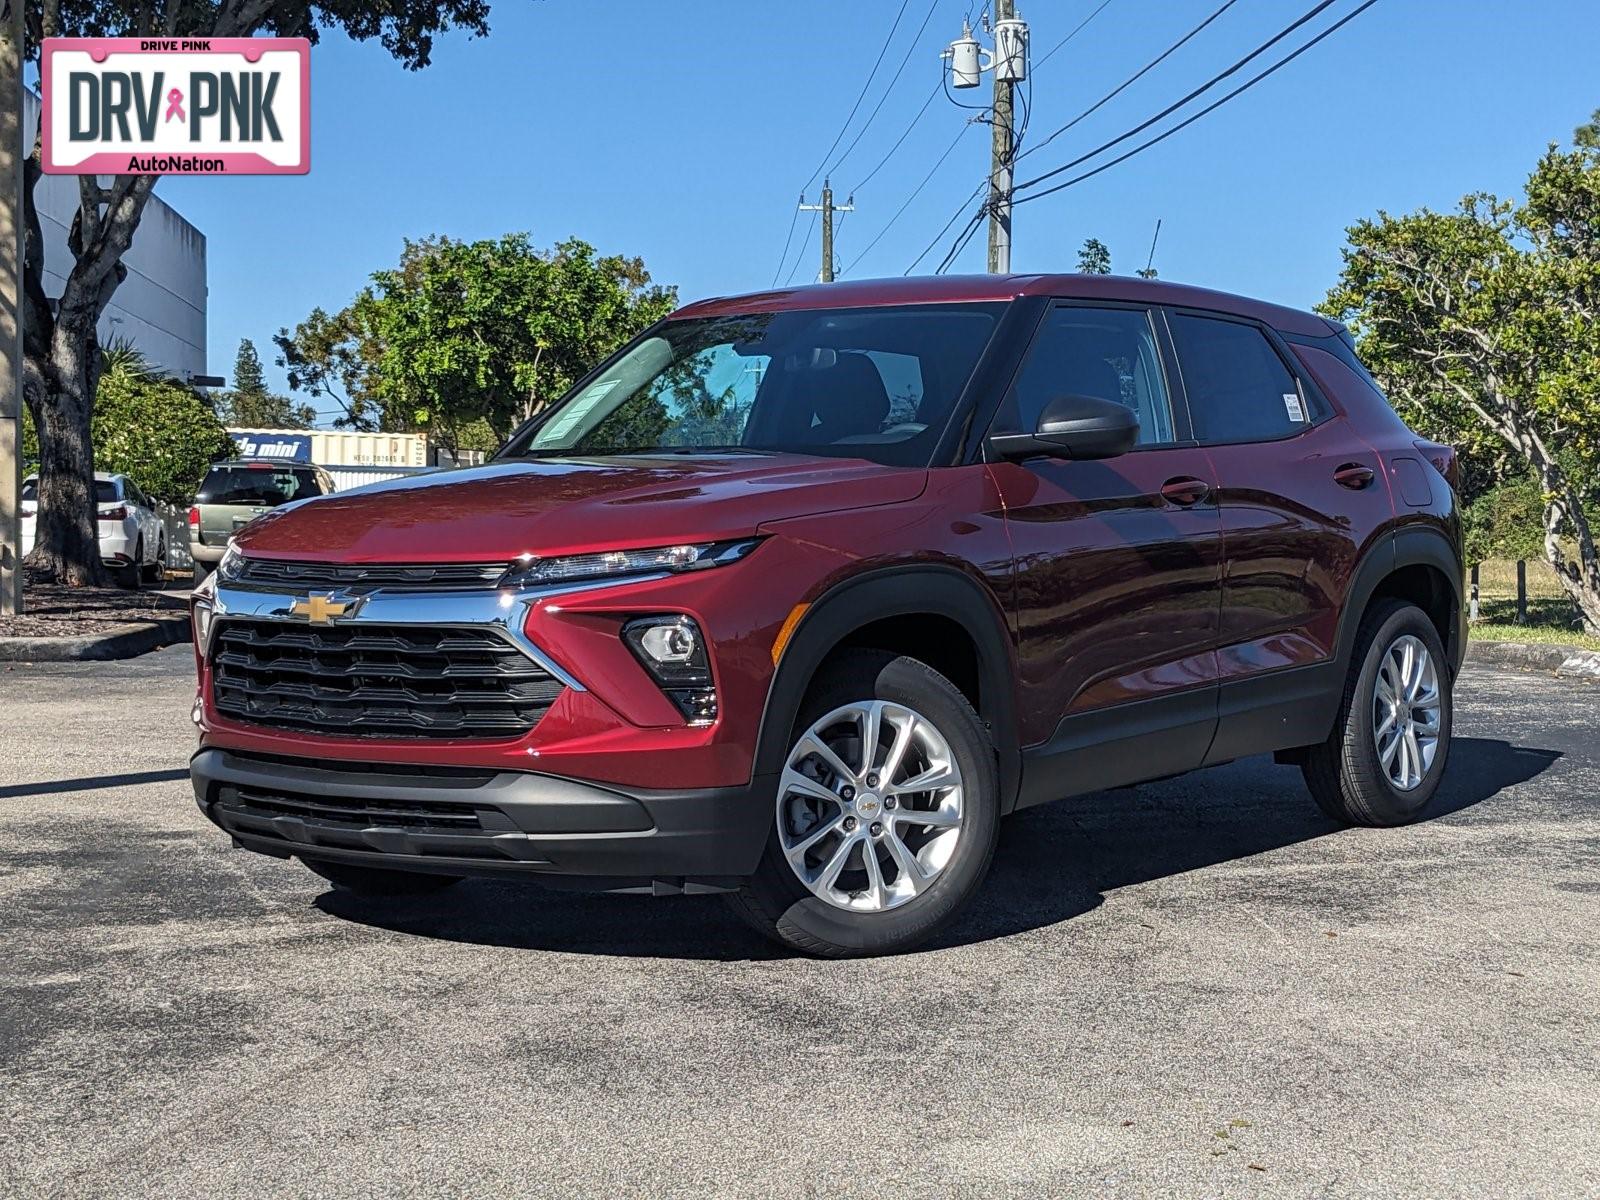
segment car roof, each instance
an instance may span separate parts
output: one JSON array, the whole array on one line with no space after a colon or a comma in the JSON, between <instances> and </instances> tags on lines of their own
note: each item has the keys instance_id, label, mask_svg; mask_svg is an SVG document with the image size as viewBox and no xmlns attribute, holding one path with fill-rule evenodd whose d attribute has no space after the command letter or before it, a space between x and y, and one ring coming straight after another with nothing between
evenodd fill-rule
<instances>
[{"instance_id":1,"label":"car roof","mask_svg":"<svg viewBox=\"0 0 1600 1200\"><path fill-rule=\"evenodd\" d=\"M1251 318L1287 332L1322 337L1337 333L1337 326L1316 314L1220 291L1168 281L1119 276L1075 273L1059 274L950 275L843 281L700 300L676 310L674 319L776 311L913 304L1009 301L1024 296L1116 301L1201 309Z\"/></svg>"},{"instance_id":2,"label":"car roof","mask_svg":"<svg viewBox=\"0 0 1600 1200\"><path fill-rule=\"evenodd\" d=\"M220 460L209 465L208 470L223 467L244 466L248 467L279 466L290 468L317 469L317 464L296 460L268 457L263 456Z\"/></svg>"},{"instance_id":3,"label":"car roof","mask_svg":"<svg viewBox=\"0 0 1600 1200\"><path fill-rule=\"evenodd\" d=\"M111 473L98 471L94 473L94 479L98 482L109 482L128 478L124 473ZM23 482L34 481L38 481L38 474L36 472L28 474L25 478Z\"/></svg>"}]
</instances>

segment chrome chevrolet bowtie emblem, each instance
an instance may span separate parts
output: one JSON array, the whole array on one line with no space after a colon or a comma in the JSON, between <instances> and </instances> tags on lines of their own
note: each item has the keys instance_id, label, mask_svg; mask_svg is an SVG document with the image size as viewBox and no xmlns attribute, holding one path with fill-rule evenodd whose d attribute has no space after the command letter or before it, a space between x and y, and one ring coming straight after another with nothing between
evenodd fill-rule
<instances>
[{"instance_id":1,"label":"chrome chevrolet bowtie emblem","mask_svg":"<svg viewBox=\"0 0 1600 1200\"><path fill-rule=\"evenodd\" d=\"M294 601L290 610L291 614L297 616L305 616L311 624L332 624L335 618L343 616L353 616L360 603L360 597L354 597L344 600L337 599L335 593L308 595L305 599Z\"/></svg>"}]
</instances>

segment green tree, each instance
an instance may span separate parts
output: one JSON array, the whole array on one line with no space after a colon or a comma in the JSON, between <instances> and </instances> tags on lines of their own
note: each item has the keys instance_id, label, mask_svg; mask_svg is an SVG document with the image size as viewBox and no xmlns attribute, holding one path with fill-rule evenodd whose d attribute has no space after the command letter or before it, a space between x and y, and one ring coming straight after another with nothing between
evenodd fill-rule
<instances>
[{"instance_id":1,"label":"green tree","mask_svg":"<svg viewBox=\"0 0 1600 1200\"><path fill-rule=\"evenodd\" d=\"M136 354L111 359L99 375L92 434L98 470L128 474L151 496L179 506L190 502L210 463L230 455L234 446L210 405L199 393L150 369Z\"/></svg>"},{"instance_id":2,"label":"green tree","mask_svg":"<svg viewBox=\"0 0 1600 1200\"><path fill-rule=\"evenodd\" d=\"M1592 525L1594 482L1600 471L1600 146L1582 144L1567 152L1552 145L1537 163L1520 205L1483 194L1467 197L1453 213L1421 211L1397 218L1384 213L1350 227L1341 278L1323 310L1351 325L1363 356L1397 408L1421 433L1478 448L1497 442L1518 472L1531 472L1541 495L1543 552L1589 628L1600 629L1600 565Z\"/></svg>"},{"instance_id":3,"label":"green tree","mask_svg":"<svg viewBox=\"0 0 1600 1200\"><path fill-rule=\"evenodd\" d=\"M1111 255L1108 247L1098 239L1091 237L1084 242L1078 256L1078 269L1080 273L1102 275L1111 274Z\"/></svg>"},{"instance_id":4,"label":"green tree","mask_svg":"<svg viewBox=\"0 0 1600 1200\"><path fill-rule=\"evenodd\" d=\"M46 294L43 229L33 193L43 171L37 140L23 167L23 219L27 242L23 265L24 397L39 438L40 477L37 539L28 563L45 575L76 586L106 582L98 548L93 481L95 457L92 433L101 359L96 325L127 272L123 262L159 176L154 175L78 176L79 206L67 239L72 261L57 295ZM304 36L315 42L323 30L336 30L358 40L376 39L403 65L414 70L429 64L434 37L453 28L486 35L489 0L265 0L85 0L66 4L49 0L24 6L25 57L36 65L43 38L69 36L199 37Z\"/></svg>"},{"instance_id":5,"label":"green tree","mask_svg":"<svg viewBox=\"0 0 1600 1200\"><path fill-rule=\"evenodd\" d=\"M241 340L236 356L234 371L233 391L237 394L254 397L268 394L258 353L252 341L246 338Z\"/></svg>"},{"instance_id":6,"label":"green tree","mask_svg":"<svg viewBox=\"0 0 1600 1200\"><path fill-rule=\"evenodd\" d=\"M675 289L653 285L641 259L600 255L588 244L572 238L544 251L533 246L527 234L511 234L494 241L462 242L440 236L406 243L398 267L374 273L371 284L344 310L331 316L319 308L291 334L283 330L276 340L292 387L332 397L346 409L339 425L430 433L446 449L468 448L487 431L493 444L503 441L517 425L556 398L602 358L676 305Z\"/></svg>"},{"instance_id":7,"label":"green tree","mask_svg":"<svg viewBox=\"0 0 1600 1200\"><path fill-rule=\"evenodd\" d=\"M270 392L266 385L259 356L251 339L242 339L236 356L233 390L216 393L212 398L217 414L224 425L235 428L280 429L308 429L314 426L317 415L315 407Z\"/></svg>"},{"instance_id":8,"label":"green tree","mask_svg":"<svg viewBox=\"0 0 1600 1200\"><path fill-rule=\"evenodd\" d=\"M1583 149L1593 149L1600 148L1600 107L1593 111L1588 122L1577 127L1574 132L1574 145Z\"/></svg>"}]
</instances>

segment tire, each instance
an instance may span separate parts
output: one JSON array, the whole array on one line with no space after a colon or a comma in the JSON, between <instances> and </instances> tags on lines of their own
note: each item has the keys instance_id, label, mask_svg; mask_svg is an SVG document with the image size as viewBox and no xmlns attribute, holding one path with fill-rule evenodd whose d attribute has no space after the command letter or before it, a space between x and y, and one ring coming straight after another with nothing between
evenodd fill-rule
<instances>
[{"instance_id":1,"label":"tire","mask_svg":"<svg viewBox=\"0 0 1600 1200\"><path fill-rule=\"evenodd\" d=\"M128 565L116 568L117 581L120 586L128 590L137 591L141 589L144 577L142 559L144 554L142 536L136 543L135 550L132 560Z\"/></svg>"},{"instance_id":2,"label":"tire","mask_svg":"<svg viewBox=\"0 0 1600 1200\"><path fill-rule=\"evenodd\" d=\"M1453 714L1452 680L1443 645L1433 624L1418 607L1400 600L1385 600L1374 606L1360 624L1335 727L1327 741L1309 749L1302 767L1304 778L1320 809L1340 823L1380 827L1402 825L1420 819L1437 790L1448 758ZM1423 647L1431 663L1436 704L1399 705L1403 713L1415 713L1415 743L1400 735L1391 759L1380 755L1378 739L1398 736L1378 729L1390 715L1379 689L1379 680L1391 651L1403 656L1406 645ZM1427 732L1436 728L1431 756L1427 753ZM1397 659L1390 662L1386 680L1395 676ZM1397 774L1404 774L1410 786L1400 786ZM1404 729L1411 717L1401 717L1397 728ZM1429 690L1424 686L1416 694L1425 701ZM1412 753L1413 744L1421 750L1421 761Z\"/></svg>"},{"instance_id":3,"label":"tire","mask_svg":"<svg viewBox=\"0 0 1600 1200\"><path fill-rule=\"evenodd\" d=\"M156 557L148 566L144 577L146 583L158 586L165 582L165 542L163 537L158 543Z\"/></svg>"},{"instance_id":4,"label":"tire","mask_svg":"<svg viewBox=\"0 0 1600 1200\"><path fill-rule=\"evenodd\" d=\"M303 865L335 886L361 896L386 897L432 894L458 882L460 877L455 876L366 867L313 859L302 859Z\"/></svg>"},{"instance_id":5,"label":"tire","mask_svg":"<svg viewBox=\"0 0 1600 1200\"><path fill-rule=\"evenodd\" d=\"M193 584L197 586L204 582L213 572L214 567L199 560L193 560Z\"/></svg>"},{"instance_id":6,"label":"tire","mask_svg":"<svg viewBox=\"0 0 1600 1200\"><path fill-rule=\"evenodd\" d=\"M898 953L922 943L953 919L979 887L992 859L999 826L998 779L994 749L982 723L962 693L945 677L917 660L880 651L850 651L817 676L802 706L774 803L774 818L763 857L753 877L726 898L736 913L766 937L802 953L834 958ZM853 759L860 791L832 770L827 785L806 772L818 770L816 757L800 759L818 722L838 721L823 732L851 729L856 737L837 757ZM868 713L875 711L881 730L875 761L887 768L893 746L904 745L894 777L899 782L940 777L956 781L925 792L892 792L888 779L871 785L860 752ZM800 879L785 853L784 836L805 869L812 857L847 863L819 893ZM864 855L870 850L878 861L875 881ZM813 822L800 829L793 826L794 814ZM819 880L829 873L821 864L813 872ZM917 815L939 823L944 829L917 821ZM803 776L799 791L790 784L794 775ZM845 894L854 879L864 886Z\"/></svg>"}]
</instances>

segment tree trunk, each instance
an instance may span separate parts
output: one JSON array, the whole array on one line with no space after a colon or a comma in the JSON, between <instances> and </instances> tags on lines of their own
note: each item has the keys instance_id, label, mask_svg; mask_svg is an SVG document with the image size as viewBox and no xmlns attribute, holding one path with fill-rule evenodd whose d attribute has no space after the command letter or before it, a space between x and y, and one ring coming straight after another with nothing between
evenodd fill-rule
<instances>
[{"instance_id":1,"label":"tree trunk","mask_svg":"<svg viewBox=\"0 0 1600 1200\"><path fill-rule=\"evenodd\" d=\"M131 242L155 182L154 176L118 176L107 189L92 177L80 177L80 206L67 238L75 261L53 312L43 289L44 246L33 192L40 175L38 142L25 166L24 198L27 244L24 262L25 335L24 392L39 439L39 481L35 546L25 562L40 575L71 586L102 586L110 583L99 553L91 422L102 362L96 325L127 270L120 262Z\"/></svg>"},{"instance_id":2,"label":"tree trunk","mask_svg":"<svg viewBox=\"0 0 1600 1200\"><path fill-rule=\"evenodd\" d=\"M1555 463L1544 460L1536 463L1543 488L1548 498L1545 509L1544 552L1562 586L1579 612L1586 631L1593 635L1600 635L1600 560L1592 533L1574 490L1562 469ZM1577 561L1569 560L1560 543L1559 534L1564 526L1571 530L1577 549Z\"/></svg>"},{"instance_id":3,"label":"tree trunk","mask_svg":"<svg viewBox=\"0 0 1600 1200\"><path fill-rule=\"evenodd\" d=\"M34 548L26 560L28 566L54 580L72 586L104 586L109 582L100 557L92 446L90 436L94 380L87 366L99 353L91 332L87 345L80 343L77 362L59 363L53 355L47 373L58 385L43 397L28 389L27 397L38 435L40 455L36 534Z\"/></svg>"}]
</instances>

